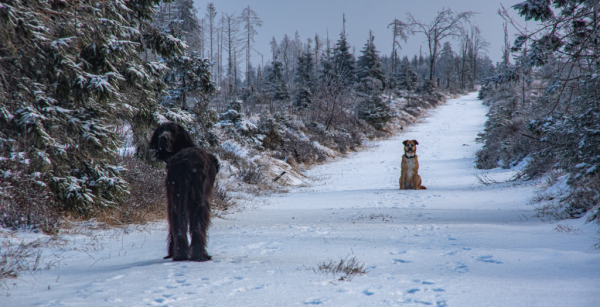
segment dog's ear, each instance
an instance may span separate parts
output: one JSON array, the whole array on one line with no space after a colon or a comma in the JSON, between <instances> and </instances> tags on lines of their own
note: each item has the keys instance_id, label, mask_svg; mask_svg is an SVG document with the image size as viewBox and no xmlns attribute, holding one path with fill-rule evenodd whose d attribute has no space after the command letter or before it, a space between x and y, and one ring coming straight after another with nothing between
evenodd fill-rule
<instances>
[{"instance_id":1,"label":"dog's ear","mask_svg":"<svg viewBox=\"0 0 600 307\"><path fill-rule=\"evenodd\" d=\"M402 144L406 146L408 141L410 140L406 140L401 143L404 143Z\"/></svg>"},{"instance_id":2,"label":"dog's ear","mask_svg":"<svg viewBox=\"0 0 600 307\"><path fill-rule=\"evenodd\" d=\"M418 140L413 140L413 141L415 144L416 145L420 144L416 141Z\"/></svg>"}]
</instances>

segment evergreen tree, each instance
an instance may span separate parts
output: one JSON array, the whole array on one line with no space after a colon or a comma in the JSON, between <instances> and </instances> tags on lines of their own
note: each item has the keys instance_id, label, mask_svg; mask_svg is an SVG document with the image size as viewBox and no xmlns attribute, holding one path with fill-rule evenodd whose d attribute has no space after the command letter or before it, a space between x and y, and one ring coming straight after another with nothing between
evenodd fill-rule
<instances>
[{"instance_id":1,"label":"evergreen tree","mask_svg":"<svg viewBox=\"0 0 600 307\"><path fill-rule=\"evenodd\" d=\"M273 61L272 66L267 77L267 89L269 93L270 93L274 100L290 100L290 95L284 80L283 79L283 74L282 63L278 61Z\"/></svg>"},{"instance_id":2,"label":"evergreen tree","mask_svg":"<svg viewBox=\"0 0 600 307\"><path fill-rule=\"evenodd\" d=\"M201 29L200 22L196 15L197 10L194 6L194 0L177 0L178 14L176 17L178 22L181 24L181 30L184 31L182 38L189 45L188 51L195 51L199 52L201 48L201 39L199 35Z\"/></svg>"},{"instance_id":3,"label":"evergreen tree","mask_svg":"<svg viewBox=\"0 0 600 307\"><path fill-rule=\"evenodd\" d=\"M378 53L374 44L374 37L370 31L368 40L361 52L362 53L357 62L357 81L359 85L359 90L366 93L379 92L385 87L385 78L384 73L381 68L381 62Z\"/></svg>"},{"instance_id":4,"label":"evergreen tree","mask_svg":"<svg viewBox=\"0 0 600 307\"><path fill-rule=\"evenodd\" d=\"M415 54L412 60L411 61L411 66L414 70L415 69L418 67L419 63L417 55Z\"/></svg>"},{"instance_id":5,"label":"evergreen tree","mask_svg":"<svg viewBox=\"0 0 600 307\"><path fill-rule=\"evenodd\" d=\"M492 76L496 74L496 70L494 65L493 64L491 59L486 55L485 57L481 58L478 62L479 66L477 70L478 72L478 81L481 82L485 79Z\"/></svg>"},{"instance_id":6,"label":"evergreen tree","mask_svg":"<svg viewBox=\"0 0 600 307\"><path fill-rule=\"evenodd\" d=\"M564 177L570 187L564 189L565 194L537 210L539 215L554 218L578 218L589 212L588 220L600 221L600 157L598 149L600 144L600 42L599 1L558 0L526 0L513 6L526 21L536 22L537 28L518 36L511 47L508 41L508 31L505 30L505 38L503 62L498 64L496 75L485 80L481 95L490 107L484 135L485 145L477 154L478 158L477 165L481 168L495 168L501 160L506 168L513 166L528 156L526 167L521 171L520 178L534 179L550 173L567 173ZM514 65L509 62L510 51L515 59ZM508 11L502 11L502 16L509 20Z\"/></svg>"},{"instance_id":7,"label":"evergreen tree","mask_svg":"<svg viewBox=\"0 0 600 307\"><path fill-rule=\"evenodd\" d=\"M320 69L319 78L322 82L329 80L337 79L338 76L337 76L336 72L331 55L331 50L329 47L329 42L328 40L327 48L324 55L322 56L321 61L321 65Z\"/></svg>"},{"instance_id":8,"label":"evergreen tree","mask_svg":"<svg viewBox=\"0 0 600 307\"><path fill-rule=\"evenodd\" d=\"M389 106L382 98L381 92L377 92L365 97L358 105L358 118L365 120L369 124L377 130L381 130L385 125L388 122L395 116L394 112L391 110Z\"/></svg>"},{"instance_id":9,"label":"evergreen tree","mask_svg":"<svg viewBox=\"0 0 600 307\"><path fill-rule=\"evenodd\" d=\"M298 67L296 71L296 76L295 80L297 87L294 97L294 104L298 107L306 107L312 103L312 96L314 92L316 84L316 77L314 74L315 70L312 55L310 52L310 46L306 50L298 59Z\"/></svg>"},{"instance_id":10,"label":"evergreen tree","mask_svg":"<svg viewBox=\"0 0 600 307\"><path fill-rule=\"evenodd\" d=\"M450 82L452 78L454 70L454 53L449 42L445 42L440 55L438 67L440 67L440 71L446 82L446 88L450 88ZM437 86L441 87L441 83Z\"/></svg>"},{"instance_id":11,"label":"evergreen tree","mask_svg":"<svg viewBox=\"0 0 600 307\"><path fill-rule=\"evenodd\" d=\"M366 94L362 99L358 106L358 117L364 120L378 130L382 129L385 125L394 115L388 104L383 101L382 96L382 92L384 84L384 74L381 68L381 63L373 42L374 38L370 31L369 40L362 51L362 55L359 59L358 66L359 89Z\"/></svg>"},{"instance_id":12,"label":"evergreen tree","mask_svg":"<svg viewBox=\"0 0 600 307\"><path fill-rule=\"evenodd\" d=\"M398 84L398 89L413 91L416 87L418 83L418 78L417 74L413 71L409 62L408 57L405 56L400 63L400 68L399 66L398 72L395 76Z\"/></svg>"},{"instance_id":13,"label":"evergreen tree","mask_svg":"<svg viewBox=\"0 0 600 307\"><path fill-rule=\"evenodd\" d=\"M355 79L355 61L353 56L350 52L350 46L347 41L345 30L345 24L344 29L340 34L340 38L337 42L333 50L332 61L333 68L335 73L334 75L342 80L344 84L349 85L353 84ZM345 23L345 17L344 19L344 25Z\"/></svg>"},{"instance_id":14,"label":"evergreen tree","mask_svg":"<svg viewBox=\"0 0 600 307\"><path fill-rule=\"evenodd\" d=\"M180 109L193 114L195 119L173 118L173 120L190 124L195 121L195 125L190 125L190 130L197 141L203 145L217 145L218 138L214 133L213 128L217 118L216 112L210 109L208 105L210 101L209 97L216 91L215 85L211 78L210 70L211 66L208 59L201 58L197 52L193 52L189 55L183 56L179 56L167 61L167 66L171 69L164 75L164 81L167 86L166 93L159 98L160 104L170 109L176 110Z\"/></svg>"},{"instance_id":15,"label":"evergreen tree","mask_svg":"<svg viewBox=\"0 0 600 307\"><path fill-rule=\"evenodd\" d=\"M117 206L123 193L127 193L128 185L121 177L124 169L114 163L120 144L115 126L123 122L130 123L136 140L144 140L158 121L170 118L170 111L157 103L157 95L166 87L161 78L168 68L162 63L144 61L139 55L148 51L164 58L169 58L183 54L186 43L151 26L150 22L159 1L105 1L53 2L38 0L26 1L3 0L0 34L0 77L0 169L15 171L10 174L5 172L4 182L35 182L52 194L48 201L60 203L62 208L87 212L97 207ZM26 170L20 167L25 160L29 166Z\"/></svg>"}]
</instances>

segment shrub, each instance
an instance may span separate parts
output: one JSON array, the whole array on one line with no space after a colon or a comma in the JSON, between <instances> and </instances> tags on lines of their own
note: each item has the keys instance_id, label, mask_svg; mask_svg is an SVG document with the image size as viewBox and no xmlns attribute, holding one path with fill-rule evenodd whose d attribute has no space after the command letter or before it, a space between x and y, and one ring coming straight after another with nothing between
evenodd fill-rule
<instances>
[{"instance_id":1,"label":"shrub","mask_svg":"<svg viewBox=\"0 0 600 307\"><path fill-rule=\"evenodd\" d=\"M311 268L306 269L311 270L316 273L318 272L327 274L331 274L334 276L338 274L344 274L338 279L341 281L350 281L357 275L363 275L367 273L365 268L365 264L358 261L355 257L349 258L349 255L344 258L340 258L339 262L331 259L318 265L317 269Z\"/></svg>"}]
</instances>

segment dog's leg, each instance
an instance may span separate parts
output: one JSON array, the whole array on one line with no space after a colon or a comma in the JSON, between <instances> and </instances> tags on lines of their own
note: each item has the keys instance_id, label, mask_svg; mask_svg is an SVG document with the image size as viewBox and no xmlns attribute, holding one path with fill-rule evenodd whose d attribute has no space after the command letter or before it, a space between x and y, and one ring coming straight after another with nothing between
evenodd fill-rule
<instances>
[{"instance_id":1,"label":"dog's leg","mask_svg":"<svg viewBox=\"0 0 600 307\"><path fill-rule=\"evenodd\" d=\"M163 257L163 259L168 259L173 257L173 237L170 227L169 230L167 238L167 244L168 252L167 256Z\"/></svg>"},{"instance_id":2,"label":"dog's leg","mask_svg":"<svg viewBox=\"0 0 600 307\"><path fill-rule=\"evenodd\" d=\"M194 217L191 221L192 225L192 238L190 260L199 262L211 260L213 258L206 252L207 234L206 234L209 222L209 218L210 212L207 205L203 204L201 208L197 208L197 212L196 212Z\"/></svg>"},{"instance_id":3,"label":"dog's leg","mask_svg":"<svg viewBox=\"0 0 600 307\"><path fill-rule=\"evenodd\" d=\"M169 195L171 199L168 201L173 201L171 216L171 231L173 239L173 252L172 256L174 261L184 261L189 259L189 243L187 235L188 227L188 214L187 205L190 200L187 189L189 185L188 179L180 178L184 180L177 180L175 184L176 195Z\"/></svg>"},{"instance_id":4,"label":"dog's leg","mask_svg":"<svg viewBox=\"0 0 600 307\"><path fill-rule=\"evenodd\" d=\"M403 190L404 189L405 177L405 172L402 172L399 180L400 190Z\"/></svg>"},{"instance_id":5,"label":"dog's leg","mask_svg":"<svg viewBox=\"0 0 600 307\"><path fill-rule=\"evenodd\" d=\"M199 176L198 177L193 187L195 199L191 200L189 209L190 211L190 228L192 241L191 242L190 260L201 262L210 260L213 258L206 252L207 231L210 221L210 209L207 197L208 196L203 186L205 179Z\"/></svg>"},{"instance_id":6,"label":"dog's leg","mask_svg":"<svg viewBox=\"0 0 600 307\"><path fill-rule=\"evenodd\" d=\"M170 208L171 204L172 203L168 202L167 214L168 216L167 220L169 223L167 239L167 256L163 257L163 259L168 259L173 257L173 233L172 233L170 225L172 220L171 215L171 213L172 209ZM167 183L167 188L168 186L168 181Z\"/></svg>"}]
</instances>

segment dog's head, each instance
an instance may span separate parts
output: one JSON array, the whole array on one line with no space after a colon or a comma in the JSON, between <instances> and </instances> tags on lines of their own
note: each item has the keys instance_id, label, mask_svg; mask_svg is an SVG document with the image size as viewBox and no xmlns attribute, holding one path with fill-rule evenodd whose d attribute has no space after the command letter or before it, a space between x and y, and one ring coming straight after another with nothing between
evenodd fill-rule
<instances>
[{"instance_id":1,"label":"dog's head","mask_svg":"<svg viewBox=\"0 0 600 307\"><path fill-rule=\"evenodd\" d=\"M188 132L181 125L174 123L163 123L157 127L152 136L150 143L150 151L154 153L155 157L159 160L166 161L183 149L196 146Z\"/></svg>"},{"instance_id":2,"label":"dog's head","mask_svg":"<svg viewBox=\"0 0 600 307\"><path fill-rule=\"evenodd\" d=\"M416 153L418 143L417 140L405 140L404 142L403 140L405 154L410 155L415 155Z\"/></svg>"}]
</instances>

